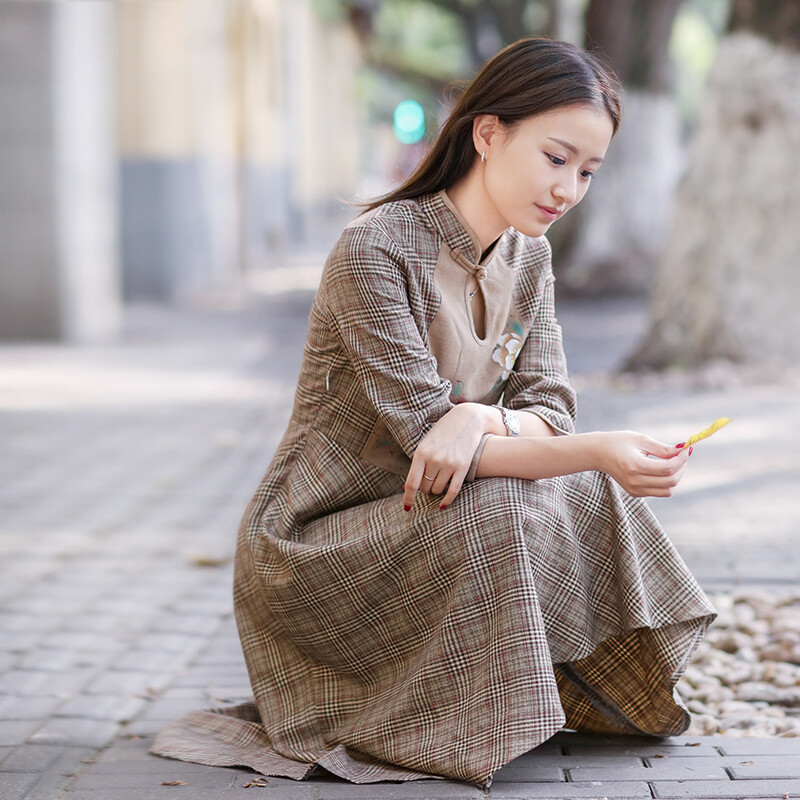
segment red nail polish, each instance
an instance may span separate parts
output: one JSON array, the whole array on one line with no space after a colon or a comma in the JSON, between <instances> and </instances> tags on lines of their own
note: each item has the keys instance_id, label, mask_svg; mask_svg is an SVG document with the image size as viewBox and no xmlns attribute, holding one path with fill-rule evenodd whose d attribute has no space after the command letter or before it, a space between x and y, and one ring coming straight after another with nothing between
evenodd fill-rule
<instances>
[{"instance_id":1,"label":"red nail polish","mask_svg":"<svg viewBox=\"0 0 800 800\"><path fill-rule=\"evenodd\" d=\"M407 513L408 512L410 511L411 507L410 505L405 505L404 503L404 509Z\"/></svg>"},{"instance_id":2,"label":"red nail polish","mask_svg":"<svg viewBox=\"0 0 800 800\"><path fill-rule=\"evenodd\" d=\"M448 507L444 504L439 506L440 510L444 510Z\"/></svg>"},{"instance_id":3,"label":"red nail polish","mask_svg":"<svg viewBox=\"0 0 800 800\"><path fill-rule=\"evenodd\" d=\"M677 444L674 446L678 449L685 447L686 442L682 442L682 443Z\"/></svg>"},{"instance_id":4,"label":"red nail polish","mask_svg":"<svg viewBox=\"0 0 800 800\"><path fill-rule=\"evenodd\" d=\"M688 451L688 455L691 456L693 451L693 447L690 447Z\"/></svg>"}]
</instances>

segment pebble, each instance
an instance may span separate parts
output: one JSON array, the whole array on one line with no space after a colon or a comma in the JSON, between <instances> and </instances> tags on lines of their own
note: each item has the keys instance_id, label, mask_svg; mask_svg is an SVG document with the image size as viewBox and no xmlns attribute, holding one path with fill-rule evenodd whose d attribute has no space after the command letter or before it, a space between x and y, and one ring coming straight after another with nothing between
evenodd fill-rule
<instances>
[{"instance_id":1,"label":"pebble","mask_svg":"<svg viewBox=\"0 0 800 800\"><path fill-rule=\"evenodd\" d=\"M800 592L773 593L759 590L711 596L719 615L676 688L693 716L688 735L709 735L718 733L731 736L800 737Z\"/></svg>"}]
</instances>

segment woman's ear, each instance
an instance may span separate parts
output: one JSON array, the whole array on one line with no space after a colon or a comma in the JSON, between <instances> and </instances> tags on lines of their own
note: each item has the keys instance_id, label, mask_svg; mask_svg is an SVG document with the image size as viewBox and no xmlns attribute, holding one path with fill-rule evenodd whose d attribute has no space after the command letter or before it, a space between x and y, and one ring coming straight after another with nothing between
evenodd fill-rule
<instances>
[{"instance_id":1,"label":"woman's ear","mask_svg":"<svg viewBox=\"0 0 800 800\"><path fill-rule=\"evenodd\" d=\"M473 121L473 142L476 150L479 156L485 151L490 151L492 140L501 128L499 118L495 115L479 115Z\"/></svg>"}]
</instances>

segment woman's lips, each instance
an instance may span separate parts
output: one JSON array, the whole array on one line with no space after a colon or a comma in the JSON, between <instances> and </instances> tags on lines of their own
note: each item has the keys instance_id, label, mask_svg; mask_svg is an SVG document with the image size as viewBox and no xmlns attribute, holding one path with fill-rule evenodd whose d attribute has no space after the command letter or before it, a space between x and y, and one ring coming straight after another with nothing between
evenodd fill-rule
<instances>
[{"instance_id":1,"label":"woman's lips","mask_svg":"<svg viewBox=\"0 0 800 800\"><path fill-rule=\"evenodd\" d=\"M559 211L555 208L542 206L538 204L535 204L542 214L551 222L555 220L559 215Z\"/></svg>"}]
</instances>

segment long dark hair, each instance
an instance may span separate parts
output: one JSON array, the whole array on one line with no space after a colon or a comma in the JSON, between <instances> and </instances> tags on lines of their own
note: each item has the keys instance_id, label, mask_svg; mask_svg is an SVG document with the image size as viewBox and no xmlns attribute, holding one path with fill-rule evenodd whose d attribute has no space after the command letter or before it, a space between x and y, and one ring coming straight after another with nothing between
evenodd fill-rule
<instances>
[{"instance_id":1,"label":"long dark hair","mask_svg":"<svg viewBox=\"0 0 800 800\"><path fill-rule=\"evenodd\" d=\"M595 56L570 43L542 38L526 38L507 46L488 61L460 96L432 147L415 171L400 187L368 204L366 210L371 210L387 202L415 197L445 189L454 184L468 173L477 157L472 140L473 119L481 115L496 115L504 127L509 130L529 117L561 107L576 105L588 105L607 110L612 121L614 134L619 127L622 110L617 81Z\"/></svg>"}]
</instances>

